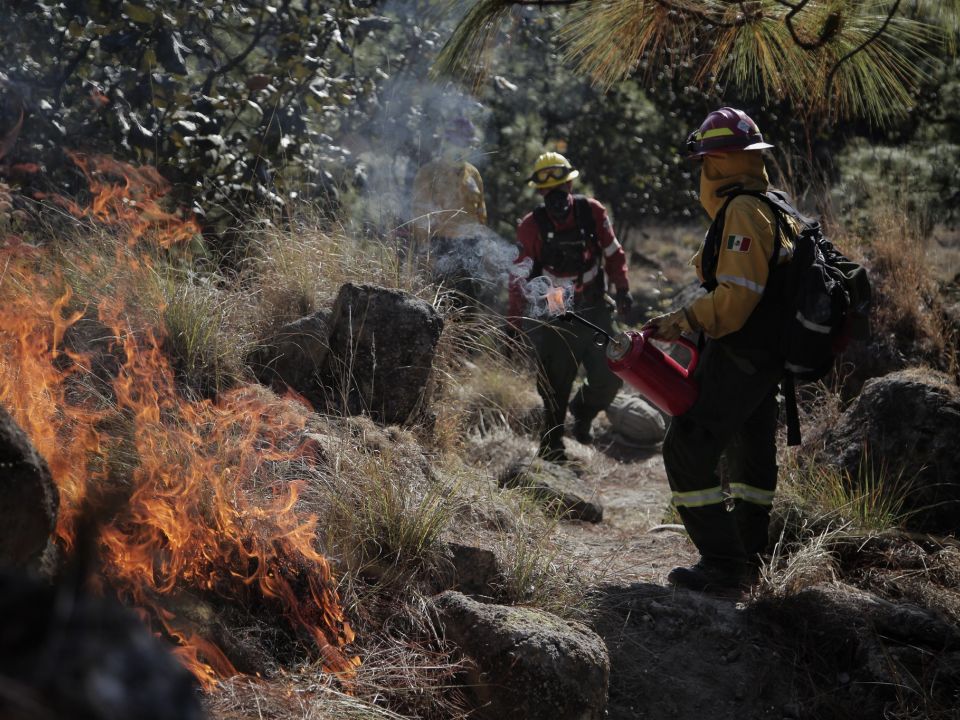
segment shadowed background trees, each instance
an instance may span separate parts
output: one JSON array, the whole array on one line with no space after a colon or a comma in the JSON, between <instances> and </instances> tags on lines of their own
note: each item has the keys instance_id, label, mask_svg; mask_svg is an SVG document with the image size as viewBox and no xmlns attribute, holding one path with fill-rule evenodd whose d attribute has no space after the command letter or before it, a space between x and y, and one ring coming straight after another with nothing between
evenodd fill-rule
<instances>
[{"instance_id":1,"label":"shadowed background trees","mask_svg":"<svg viewBox=\"0 0 960 720\"><path fill-rule=\"evenodd\" d=\"M800 195L810 185L836 185L834 210L854 211L875 196L874 178L903 174L913 180L894 189L934 221L955 220L957 139L957 65L941 59L956 48L956 2L680 2L595 2L519 3L491 0L470 4L423 0L360 2L166 0L75 0L58 4L27 0L5 4L0 19L16 31L0 49L0 181L29 199L42 190L81 194L85 183L63 150L97 151L156 168L174 187L176 201L197 214L209 238L221 235L256 206L284 218L292 203L304 201L375 234L392 234L409 219L409 188L417 168L438 153L443 124L453 116L468 116L479 129L473 161L484 174L491 226L511 239L515 222L536 200L523 182L533 159L545 147L562 151L582 170L581 188L608 203L621 237L648 223L688 217L696 187L682 156L682 141L707 112L721 103L744 105L779 148L777 159ZM469 79L466 85L438 72L444 69Z\"/></svg>"}]
</instances>

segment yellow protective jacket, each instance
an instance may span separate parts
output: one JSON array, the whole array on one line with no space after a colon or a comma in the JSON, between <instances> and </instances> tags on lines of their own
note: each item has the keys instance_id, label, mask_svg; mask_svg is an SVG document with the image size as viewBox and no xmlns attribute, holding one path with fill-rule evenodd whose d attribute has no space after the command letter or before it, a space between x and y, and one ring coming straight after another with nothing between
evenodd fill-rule
<instances>
[{"instance_id":1,"label":"yellow protective jacket","mask_svg":"<svg viewBox=\"0 0 960 720\"><path fill-rule=\"evenodd\" d=\"M487 221L482 178L476 167L466 161L441 158L425 164L416 174L413 185L412 210L415 237L421 241L438 237L454 238L467 236L469 226L478 224L485 225Z\"/></svg>"},{"instance_id":2,"label":"yellow protective jacket","mask_svg":"<svg viewBox=\"0 0 960 720\"><path fill-rule=\"evenodd\" d=\"M715 273L716 287L690 305L686 310L709 337L718 338L734 333L743 327L760 302L769 279L771 256L774 248L776 225L774 211L764 200L748 195L740 195L731 199L725 210ZM749 191L765 192L770 187L761 153L749 151L738 151L719 156L706 156L701 170L700 197L701 203L711 219L715 218L729 198L723 191L736 184ZM779 263L789 262L793 252L792 233L782 233ZM705 279L702 262L705 249L702 245L692 261L702 283Z\"/></svg>"}]
</instances>

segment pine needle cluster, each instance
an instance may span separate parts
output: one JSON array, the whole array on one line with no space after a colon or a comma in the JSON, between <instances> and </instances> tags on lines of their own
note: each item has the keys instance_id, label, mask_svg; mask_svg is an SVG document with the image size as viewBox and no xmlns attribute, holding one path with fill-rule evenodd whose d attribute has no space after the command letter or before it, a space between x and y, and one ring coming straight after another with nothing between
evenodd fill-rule
<instances>
[{"instance_id":1,"label":"pine needle cluster","mask_svg":"<svg viewBox=\"0 0 960 720\"><path fill-rule=\"evenodd\" d=\"M930 63L944 52L954 52L960 2L905 2L894 0L650 0L577 0L541 4L570 6L558 38L568 59L603 88L632 75L655 76L664 73L680 73L702 87L729 85L764 102L789 102L797 111L810 117L827 115L835 119L864 118L881 125L912 108L915 89L925 80ZM476 79L483 69L483 59L506 21L528 3L512 0L478 0L464 16L438 58L436 72L451 72Z\"/></svg>"}]
</instances>

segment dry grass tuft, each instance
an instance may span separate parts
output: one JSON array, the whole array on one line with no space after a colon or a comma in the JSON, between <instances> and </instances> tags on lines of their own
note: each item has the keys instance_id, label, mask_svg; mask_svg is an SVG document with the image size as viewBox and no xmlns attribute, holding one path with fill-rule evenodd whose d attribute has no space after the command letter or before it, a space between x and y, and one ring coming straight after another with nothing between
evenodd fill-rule
<instances>
[{"instance_id":1,"label":"dry grass tuft","mask_svg":"<svg viewBox=\"0 0 960 720\"><path fill-rule=\"evenodd\" d=\"M792 595L809 586L837 579L837 562L831 547L832 543L840 533L844 532L843 528L836 530L828 528L820 533L809 532L798 541L789 541L784 533L775 545L770 559L761 567L760 582L754 592L760 597L786 597Z\"/></svg>"},{"instance_id":2,"label":"dry grass tuft","mask_svg":"<svg viewBox=\"0 0 960 720\"><path fill-rule=\"evenodd\" d=\"M241 676L222 682L214 692L206 696L206 707L213 720L247 720L254 718L261 720L401 720L403 716L354 696L346 694L330 686L319 669L304 669L299 672L285 672L267 682Z\"/></svg>"},{"instance_id":3,"label":"dry grass tuft","mask_svg":"<svg viewBox=\"0 0 960 720\"><path fill-rule=\"evenodd\" d=\"M897 203L874 208L870 216L868 226L858 231L831 229L831 233L844 251L856 259L866 258L865 262L870 272L873 289L872 331L875 343L891 346L912 364L928 364L938 369L957 375L958 363L955 334L944 316L935 264L931 262L931 254L934 250L929 233L925 232L916 216Z\"/></svg>"}]
</instances>

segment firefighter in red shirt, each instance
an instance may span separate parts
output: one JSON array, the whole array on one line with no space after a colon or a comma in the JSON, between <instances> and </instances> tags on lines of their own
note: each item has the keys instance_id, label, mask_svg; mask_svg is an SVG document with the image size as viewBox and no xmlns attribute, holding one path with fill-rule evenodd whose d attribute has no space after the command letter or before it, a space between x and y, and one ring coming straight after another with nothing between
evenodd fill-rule
<instances>
[{"instance_id":1,"label":"firefighter in red shirt","mask_svg":"<svg viewBox=\"0 0 960 720\"><path fill-rule=\"evenodd\" d=\"M528 183L543 196L543 204L521 219L517 234L519 251L511 281L509 323L518 332L523 317L531 302L542 303L545 291L551 287L562 287L577 313L608 332L612 332L612 310L607 288L608 281L616 287L615 304L619 314L626 314L632 303L628 284L625 254L614 233L604 205L594 199L572 194L572 183L580 175L564 156L555 152L547 152L537 159ZM622 383L608 368L603 349L593 343L594 332L578 323L562 322L555 316L541 320L537 318L531 336L539 363L538 390L544 402L545 415L538 454L546 459L563 462L566 458L563 444L564 426L568 403L574 419L574 438L583 443L592 442L591 426L596 414L608 407ZM570 394L581 364L587 377L571 401Z\"/></svg>"}]
</instances>

